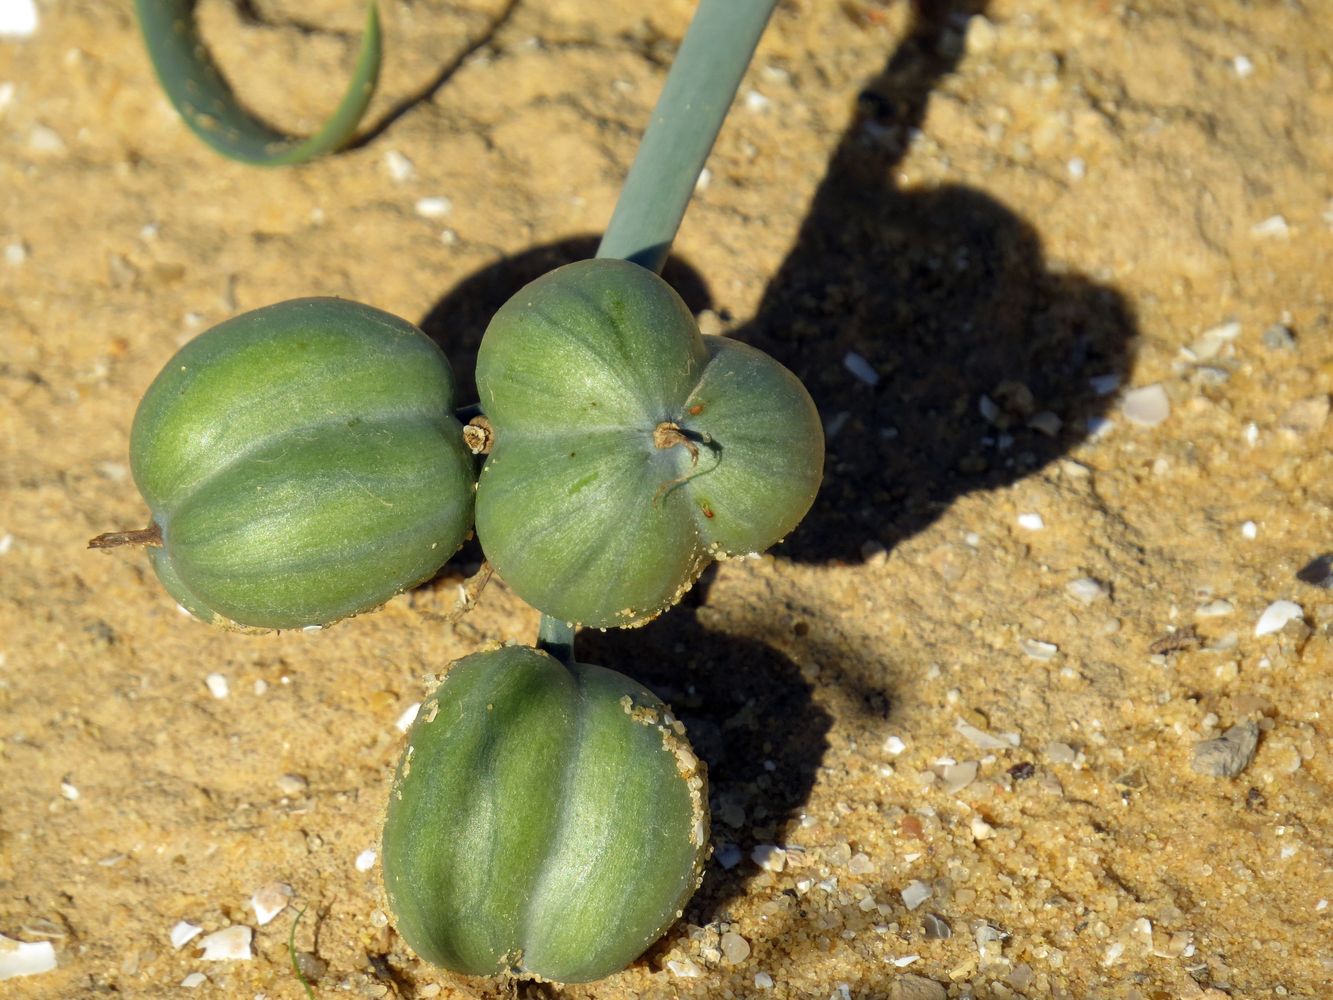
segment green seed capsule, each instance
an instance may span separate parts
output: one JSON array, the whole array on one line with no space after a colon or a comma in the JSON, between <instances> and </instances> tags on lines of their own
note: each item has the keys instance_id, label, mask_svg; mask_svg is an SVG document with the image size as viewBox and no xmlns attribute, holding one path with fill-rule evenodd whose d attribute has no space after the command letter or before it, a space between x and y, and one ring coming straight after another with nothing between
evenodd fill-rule
<instances>
[{"instance_id":1,"label":"green seed capsule","mask_svg":"<svg viewBox=\"0 0 1333 1000\"><path fill-rule=\"evenodd\" d=\"M556 619L603 627L640 624L675 604L712 558L763 551L791 531L812 505L823 473L823 432L816 408L798 378L760 350L721 337L702 337L686 306L669 286L651 271L620 260L589 260L560 268L527 285L499 310L487 330L478 355L477 384L495 442L478 484L477 531L484 550L501 577L526 601Z\"/></svg>"},{"instance_id":2,"label":"green seed capsule","mask_svg":"<svg viewBox=\"0 0 1333 1000\"><path fill-rule=\"evenodd\" d=\"M180 604L201 619L261 628L287 628L326 624L379 605L395 594L428 578L456 551L470 530L474 489L473 464L454 413L454 379L441 350L410 323L370 307L336 299L299 299L262 308L224 322L191 341L165 366L140 403L130 437L133 476L149 506L160 543L149 550L160 581Z\"/></svg>"},{"instance_id":3,"label":"green seed capsule","mask_svg":"<svg viewBox=\"0 0 1333 1000\"><path fill-rule=\"evenodd\" d=\"M399 932L418 954L437 965L474 976L510 972L561 982L586 982L611 974L635 959L674 921L697 885L708 842L706 773L666 706L645 689L616 671L584 664L566 666L545 653L516 645L473 655L457 662L418 713L391 792L383 843L384 880Z\"/></svg>"}]
</instances>

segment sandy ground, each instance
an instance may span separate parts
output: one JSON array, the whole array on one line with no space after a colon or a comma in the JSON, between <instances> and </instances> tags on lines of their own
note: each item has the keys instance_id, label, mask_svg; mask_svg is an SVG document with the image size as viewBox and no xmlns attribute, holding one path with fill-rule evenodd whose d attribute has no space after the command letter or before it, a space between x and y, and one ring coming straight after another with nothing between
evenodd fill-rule
<instances>
[{"instance_id":1,"label":"sandy ground","mask_svg":"<svg viewBox=\"0 0 1333 1000\"><path fill-rule=\"evenodd\" d=\"M1127 4L1104 0L1002 0L958 9L951 28L912 42L904 2L788 0L769 29L680 235L670 275L706 327L765 347L808 382L829 430L826 488L806 524L769 556L722 565L672 614L640 632L583 636L581 658L625 670L673 700L712 771L716 858L683 920L625 973L578 989L461 979L418 962L387 924L378 863L366 870L402 737L394 723L450 661L489 640L532 640L537 617L497 581L458 625L440 625L478 552L469 548L431 584L323 633L237 636L182 617L137 554L86 552L89 536L146 520L126 463L136 400L178 344L232 313L306 293L352 296L424 324L466 381L488 312L536 272L591 251L691 11L685 0L384 2L387 66L359 148L301 168L262 171L222 161L178 124L151 76L126 3L50 0L33 37L0 41L0 934L55 946L56 970L0 984L3 997L302 997L286 955L291 927L318 996L980 998L1323 997L1333 992L1333 594L1317 558L1333 548L1333 385L1333 6L1316 0ZM202 2L206 34L247 101L286 129L312 130L340 92L363 16L358 4L256 0L257 22L220 0ZM253 929L253 959L210 963L168 939L176 923ZM1234 778L1198 773L1195 745L1251 722L1259 745ZM293 902L260 927L250 896L275 881L291 887ZM1257 636L1261 614L1279 599L1300 607L1281 630ZM460 63L433 96L387 117L452 63ZM417 214L426 197L449 199L443 218ZM410 177L391 176L391 153L411 161Z\"/></svg>"}]
</instances>

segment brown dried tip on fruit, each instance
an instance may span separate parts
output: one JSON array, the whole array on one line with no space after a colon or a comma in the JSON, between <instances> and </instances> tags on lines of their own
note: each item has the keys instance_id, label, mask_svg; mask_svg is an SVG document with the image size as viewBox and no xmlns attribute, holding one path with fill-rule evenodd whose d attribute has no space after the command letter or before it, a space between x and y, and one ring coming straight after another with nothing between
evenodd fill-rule
<instances>
[{"instance_id":1,"label":"brown dried tip on fruit","mask_svg":"<svg viewBox=\"0 0 1333 1000\"><path fill-rule=\"evenodd\" d=\"M163 539L160 526L154 523L145 529L110 532L100 534L89 541L88 545L90 549L112 548L128 545L137 545L157 547L162 547Z\"/></svg>"},{"instance_id":2,"label":"brown dried tip on fruit","mask_svg":"<svg viewBox=\"0 0 1333 1000\"><path fill-rule=\"evenodd\" d=\"M464 440L473 455L486 455L490 453L494 440L494 434L491 424L483 414L471 419L463 429Z\"/></svg>"}]
</instances>

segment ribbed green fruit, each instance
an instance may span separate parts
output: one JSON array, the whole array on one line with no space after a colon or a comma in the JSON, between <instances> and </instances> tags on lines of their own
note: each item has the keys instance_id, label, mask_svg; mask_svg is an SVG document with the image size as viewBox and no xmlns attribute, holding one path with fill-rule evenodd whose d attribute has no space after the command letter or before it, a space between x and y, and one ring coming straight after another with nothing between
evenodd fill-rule
<instances>
[{"instance_id":1,"label":"ribbed green fruit","mask_svg":"<svg viewBox=\"0 0 1333 1000\"><path fill-rule=\"evenodd\" d=\"M454 382L447 360L437 346L411 324L371 307L337 299L315 298L284 302L243 314L206 331L178 352L150 386L137 411L131 434L132 473L161 535L161 546L149 549L160 580L182 606L205 620L271 629L322 625L371 608L430 576L459 548L471 527L475 466L454 413Z\"/></svg>"},{"instance_id":2,"label":"ribbed green fruit","mask_svg":"<svg viewBox=\"0 0 1333 1000\"><path fill-rule=\"evenodd\" d=\"M673 605L713 558L763 551L791 531L810 508L822 477L824 441L817 410L798 378L763 352L729 339L702 336L681 298L653 272L621 260L589 260L561 267L524 287L496 313L479 348L477 379L482 406L494 432L493 448L479 480L476 517L479 540L496 571L522 598L553 618L601 627L640 624Z\"/></svg>"},{"instance_id":3,"label":"ribbed green fruit","mask_svg":"<svg viewBox=\"0 0 1333 1000\"><path fill-rule=\"evenodd\" d=\"M506 972L562 982L587 982L616 972L638 957L676 918L698 883L709 840L705 769L688 746L683 728L655 696L620 673L590 664L565 665L543 652L513 645L466 657L455 664L418 713L391 792L383 841L383 868L387 892L402 937L425 960L458 972L480 976Z\"/></svg>"}]
</instances>

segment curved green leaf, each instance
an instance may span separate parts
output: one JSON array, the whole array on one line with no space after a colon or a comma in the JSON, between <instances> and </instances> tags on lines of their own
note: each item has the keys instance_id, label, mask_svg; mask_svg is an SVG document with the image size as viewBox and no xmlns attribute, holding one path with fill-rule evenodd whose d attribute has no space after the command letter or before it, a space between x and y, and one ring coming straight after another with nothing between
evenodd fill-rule
<instances>
[{"instance_id":1,"label":"curved green leaf","mask_svg":"<svg viewBox=\"0 0 1333 1000\"><path fill-rule=\"evenodd\" d=\"M269 166L297 164L341 147L350 139L373 94L381 63L382 42L376 3L372 0L354 74L337 109L317 133L305 139L278 132L253 116L239 102L211 58L201 38L194 15L196 0L135 0L137 16L154 69L171 102L188 126L207 144L226 157L251 164Z\"/></svg>"}]
</instances>

